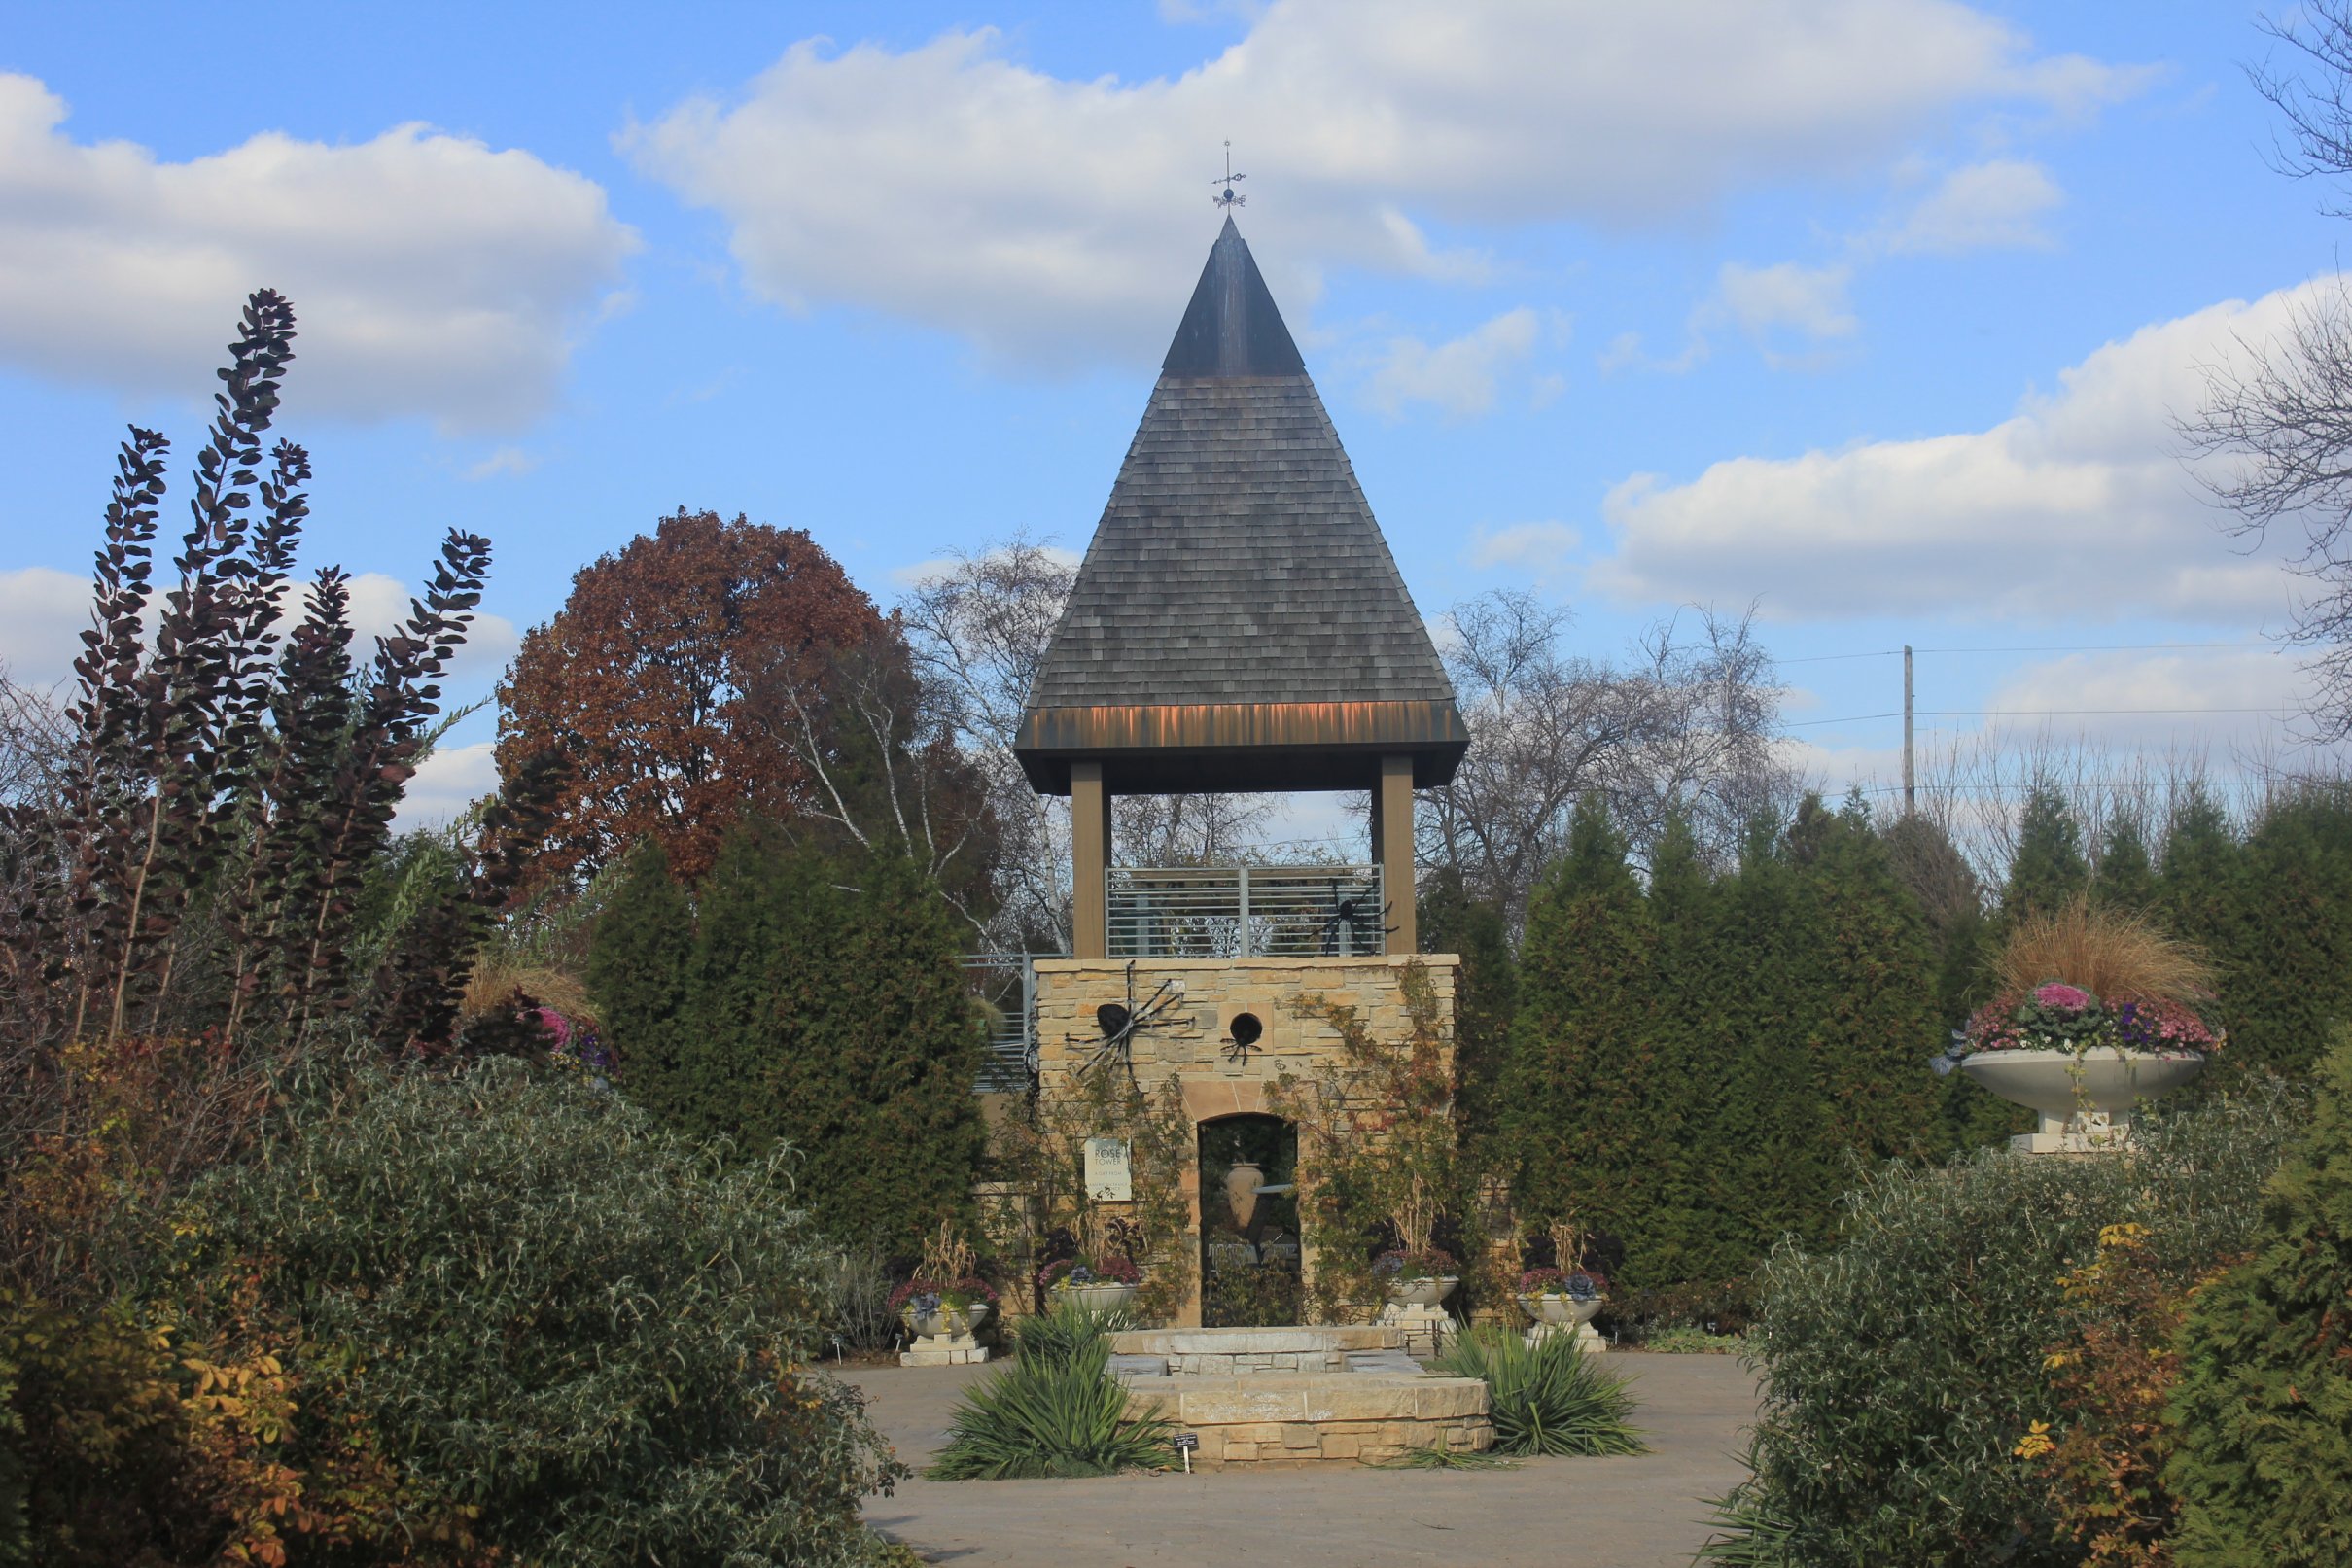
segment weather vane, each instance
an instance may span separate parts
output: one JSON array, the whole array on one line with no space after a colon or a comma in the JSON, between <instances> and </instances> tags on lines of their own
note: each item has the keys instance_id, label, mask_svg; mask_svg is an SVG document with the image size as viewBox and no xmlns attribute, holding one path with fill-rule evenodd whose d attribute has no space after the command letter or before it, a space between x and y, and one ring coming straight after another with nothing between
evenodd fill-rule
<instances>
[{"instance_id":1,"label":"weather vane","mask_svg":"<svg viewBox=\"0 0 2352 1568\"><path fill-rule=\"evenodd\" d=\"M1230 140L1226 140L1224 144L1226 151L1227 173L1219 180L1211 182L1222 187L1221 192L1212 198L1213 205L1227 209L1246 204L1246 198L1234 191L1233 182L1246 178L1245 174L1234 172L1231 167Z\"/></svg>"}]
</instances>

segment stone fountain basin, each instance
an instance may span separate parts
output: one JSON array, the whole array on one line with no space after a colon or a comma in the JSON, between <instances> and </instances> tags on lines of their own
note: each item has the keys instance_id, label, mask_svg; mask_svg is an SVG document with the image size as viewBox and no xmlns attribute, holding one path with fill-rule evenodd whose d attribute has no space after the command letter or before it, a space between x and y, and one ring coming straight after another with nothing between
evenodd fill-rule
<instances>
[{"instance_id":1,"label":"stone fountain basin","mask_svg":"<svg viewBox=\"0 0 2352 1568\"><path fill-rule=\"evenodd\" d=\"M2062 1123L2082 1106L2107 1114L2128 1113L2138 1101L2158 1098L2187 1084L2201 1072L2206 1060L2199 1054L2138 1052L2104 1046L2082 1052L2079 1062L2076 1053L2060 1050L2012 1050L1973 1052L1959 1063L1960 1070L2001 1098L2028 1107L2053 1120Z\"/></svg>"}]
</instances>

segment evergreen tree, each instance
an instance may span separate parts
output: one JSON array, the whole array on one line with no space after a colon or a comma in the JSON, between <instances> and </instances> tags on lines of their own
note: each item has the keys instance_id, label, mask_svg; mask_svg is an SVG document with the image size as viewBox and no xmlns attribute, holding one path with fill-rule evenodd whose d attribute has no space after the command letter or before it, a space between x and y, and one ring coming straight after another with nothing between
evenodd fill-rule
<instances>
[{"instance_id":1,"label":"evergreen tree","mask_svg":"<svg viewBox=\"0 0 2352 1568\"><path fill-rule=\"evenodd\" d=\"M2064 799L2049 783L2038 783L2031 788L2020 817L2019 840L2000 906L2005 924L2030 914L2045 913L2057 908L2086 891L2090 878L2082 852L2080 827Z\"/></svg>"},{"instance_id":2,"label":"evergreen tree","mask_svg":"<svg viewBox=\"0 0 2352 1568\"><path fill-rule=\"evenodd\" d=\"M1581 799L1573 815L1566 853L1546 874L1530 906L1523 948L1520 997L1505 1080L1503 1121L1516 1158L1515 1205L1524 1221L1574 1213L1583 1224L1623 1237L1655 1202L1660 1150L1641 1115L1651 1094L1654 934L1645 898L1599 796Z\"/></svg>"},{"instance_id":3,"label":"evergreen tree","mask_svg":"<svg viewBox=\"0 0 2352 1568\"><path fill-rule=\"evenodd\" d=\"M943 1216L966 1210L983 1139L974 1089L982 1052L982 1028L963 981L954 917L915 866L900 854L836 858L789 844L775 828L754 823L728 834L702 888L690 952L656 948L651 924L684 902L673 884L667 899L649 872L633 899L639 867L615 896L637 914L600 928L595 964L615 996L648 1014L677 996L668 1025L654 1028L656 1067L623 1081L664 1124L699 1137L723 1137L748 1155L783 1138L794 1148L797 1193L818 1230L844 1239L877 1233L907 1250ZM658 982L665 959L684 975L674 992ZM633 992L621 977L646 976Z\"/></svg>"},{"instance_id":4,"label":"evergreen tree","mask_svg":"<svg viewBox=\"0 0 2352 1568\"><path fill-rule=\"evenodd\" d=\"M1875 1160L1927 1153L1932 1075L1927 1062L1944 1047L1937 1003L1937 967L1920 914L1899 882L1860 795L1833 815L1815 797L1805 800L1791 834L1813 925L1806 981L1812 1015L1808 1040L1816 1094L1828 1117L1815 1148L1834 1156L1848 1149ZM1845 1185L1843 1162L1835 1161L1815 1178L1832 1192Z\"/></svg>"},{"instance_id":5,"label":"evergreen tree","mask_svg":"<svg viewBox=\"0 0 2352 1568\"><path fill-rule=\"evenodd\" d=\"M2179 1444L2165 1477L2182 1503L2182 1524L2172 1550L2183 1568L2321 1568L2352 1559L2352 1037L2339 1032L2322 1065L2314 1118L2302 1148L2270 1179L2254 1257L2197 1297L2180 1332L2181 1373L2168 1411Z\"/></svg>"},{"instance_id":6,"label":"evergreen tree","mask_svg":"<svg viewBox=\"0 0 2352 1568\"><path fill-rule=\"evenodd\" d=\"M597 922L587 965L586 981L601 1017L605 1040L619 1060L631 1097L660 1117L676 1093L678 1064L674 1030L686 992L686 965L694 945L692 910L685 891L671 875L665 850L650 840L631 854L620 882Z\"/></svg>"},{"instance_id":7,"label":"evergreen tree","mask_svg":"<svg viewBox=\"0 0 2352 1568\"><path fill-rule=\"evenodd\" d=\"M2231 1038L2223 1063L2235 1072L2307 1073L2337 1026L2352 1019L2352 799L2337 789L2308 791L2285 798L2265 813L2242 847L2242 870L2232 886L2240 907L2214 944L2224 971L2222 1008Z\"/></svg>"},{"instance_id":8,"label":"evergreen tree","mask_svg":"<svg viewBox=\"0 0 2352 1568\"><path fill-rule=\"evenodd\" d=\"M1656 1098L1645 1119L1657 1143L1658 1194L1650 1211L1629 1237L1633 1278L1643 1282L1678 1282L1712 1277L1714 1216L1709 1205L1715 1163L1722 1157L1715 1132L1722 1117L1724 1032L1720 1007L1725 975L1717 959L1718 894L1687 818L1677 810L1668 816L1652 854L1650 904L1656 934L1654 1045Z\"/></svg>"},{"instance_id":9,"label":"evergreen tree","mask_svg":"<svg viewBox=\"0 0 2352 1568\"><path fill-rule=\"evenodd\" d=\"M1503 913L1497 905L1469 896L1458 869L1448 865L1426 879L1420 893L1418 922L1422 948L1426 953L1452 953L1461 959L1456 983L1456 1120L1474 1168L1484 1168L1496 1132L1500 1077L1508 1053L1509 1033L1517 1003L1518 975Z\"/></svg>"},{"instance_id":10,"label":"evergreen tree","mask_svg":"<svg viewBox=\"0 0 2352 1568\"><path fill-rule=\"evenodd\" d=\"M2175 816L2167 835L2156 889L2159 914L2174 935L2205 948L2220 964L2241 906L2237 889L2242 871L2241 850L2222 811L2200 786L2193 790Z\"/></svg>"},{"instance_id":11,"label":"evergreen tree","mask_svg":"<svg viewBox=\"0 0 2352 1568\"><path fill-rule=\"evenodd\" d=\"M1713 1217L1704 1275L1717 1279L1740 1277L1786 1232L1820 1233L1829 1223L1827 1195L1816 1190L1820 1165L1808 1153L1824 1134L1824 1107L1814 1095L1806 1040L1809 1012L1804 982L1812 931L1802 889L1784 854L1777 823L1759 816L1745 835L1738 873L1724 884L1716 903L1715 966L1723 978L1718 1005L1724 1041L1717 1064L1722 1080L1706 1172L1708 1209Z\"/></svg>"},{"instance_id":12,"label":"evergreen tree","mask_svg":"<svg viewBox=\"0 0 2352 1568\"><path fill-rule=\"evenodd\" d=\"M2136 821L2124 817L2110 828L2103 846L2091 889L2091 897L2099 904L2129 911L2149 909L2157 900L2157 884L2147 846Z\"/></svg>"}]
</instances>

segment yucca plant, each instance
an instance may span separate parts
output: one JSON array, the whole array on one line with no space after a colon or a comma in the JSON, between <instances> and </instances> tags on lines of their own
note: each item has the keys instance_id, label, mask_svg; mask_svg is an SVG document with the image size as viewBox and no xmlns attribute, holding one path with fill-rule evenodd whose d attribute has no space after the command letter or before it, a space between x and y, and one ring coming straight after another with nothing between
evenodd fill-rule
<instances>
[{"instance_id":1,"label":"yucca plant","mask_svg":"<svg viewBox=\"0 0 2352 1568\"><path fill-rule=\"evenodd\" d=\"M1106 1335L1132 1327L1132 1314L1123 1309L1095 1311L1075 1302L1058 1302L1050 1311L1022 1320L1016 1331L1017 1351L1021 1362L1060 1366L1071 1362L1089 1345L1103 1342Z\"/></svg>"},{"instance_id":2,"label":"yucca plant","mask_svg":"<svg viewBox=\"0 0 2352 1568\"><path fill-rule=\"evenodd\" d=\"M967 1391L950 1421L949 1440L926 1474L932 1480L983 1480L1108 1475L1135 1469L1164 1469L1170 1463L1172 1425L1161 1415L1127 1416L1128 1392L1107 1372L1108 1344L1096 1323L1081 1311L1067 1317L1060 1311L1022 1327L1020 1356L1012 1366Z\"/></svg>"},{"instance_id":3,"label":"yucca plant","mask_svg":"<svg viewBox=\"0 0 2352 1568\"><path fill-rule=\"evenodd\" d=\"M1634 1403L1624 1378L1607 1371L1597 1358L1579 1349L1572 1335L1554 1335L1530 1348L1519 1336L1492 1326L1480 1326L1458 1336L1440 1360L1439 1369L1451 1376L1479 1378L1489 1385L1495 1453L1515 1455L1625 1455L1648 1451L1629 1418Z\"/></svg>"}]
</instances>

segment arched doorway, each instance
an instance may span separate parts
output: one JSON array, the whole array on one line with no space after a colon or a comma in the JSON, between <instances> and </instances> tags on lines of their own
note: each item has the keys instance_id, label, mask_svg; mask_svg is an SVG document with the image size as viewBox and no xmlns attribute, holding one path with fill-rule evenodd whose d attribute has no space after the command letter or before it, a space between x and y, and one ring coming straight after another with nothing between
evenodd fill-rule
<instances>
[{"instance_id":1,"label":"arched doorway","mask_svg":"<svg viewBox=\"0 0 2352 1568\"><path fill-rule=\"evenodd\" d=\"M1296 1126L1277 1116L1241 1113L1199 1123L1202 1321L1204 1327L1271 1326L1299 1323L1302 1293L1302 1255L1295 1187L1298 1142Z\"/></svg>"}]
</instances>

